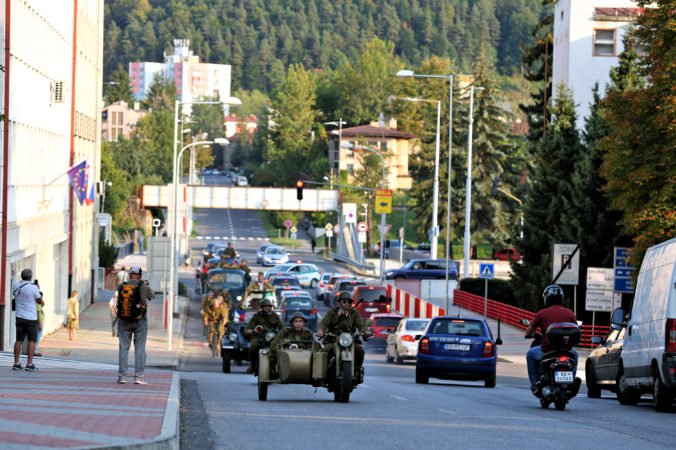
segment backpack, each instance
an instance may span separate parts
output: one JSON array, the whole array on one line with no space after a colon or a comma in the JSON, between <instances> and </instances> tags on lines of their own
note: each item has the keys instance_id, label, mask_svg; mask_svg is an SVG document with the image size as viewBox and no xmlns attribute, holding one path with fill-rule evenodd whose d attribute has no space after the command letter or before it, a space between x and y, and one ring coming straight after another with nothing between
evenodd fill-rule
<instances>
[{"instance_id":1,"label":"backpack","mask_svg":"<svg viewBox=\"0 0 676 450\"><path fill-rule=\"evenodd\" d=\"M137 321L141 316L145 316L146 310L142 303L140 290L141 284L140 282L123 282L118 289L117 308L117 317L124 321Z\"/></svg>"}]
</instances>

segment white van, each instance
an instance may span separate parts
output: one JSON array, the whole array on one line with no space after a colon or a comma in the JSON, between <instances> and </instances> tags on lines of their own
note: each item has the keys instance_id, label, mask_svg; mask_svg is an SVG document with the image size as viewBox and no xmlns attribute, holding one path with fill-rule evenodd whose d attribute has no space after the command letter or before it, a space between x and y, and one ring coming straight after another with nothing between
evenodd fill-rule
<instances>
[{"instance_id":1,"label":"white van","mask_svg":"<svg viewBox=\"0 0 676 450\"><path fill-rule=\"evenodd\" d=\"M242 176L238 176L237 178L236 176L236 182L237 186L243 187L248 185L248 181L246 177Z\"/></svg>"},{"instance_id":2,"label":"white van","mask_svg":"<svg viewBox=\"0 0 676 450\"><path fill-rule=\"evenodd\" d=\"M654 406L657 411L666 411L670 409L676 393L676 237L648 249L641 265L636 286L635 296L624 339L620 366L618 370L618 400L623 404L636 404L643 392L652 393ZM613 313L613 324L620 320L622 315Z\"/></svg>"}]
</instances>

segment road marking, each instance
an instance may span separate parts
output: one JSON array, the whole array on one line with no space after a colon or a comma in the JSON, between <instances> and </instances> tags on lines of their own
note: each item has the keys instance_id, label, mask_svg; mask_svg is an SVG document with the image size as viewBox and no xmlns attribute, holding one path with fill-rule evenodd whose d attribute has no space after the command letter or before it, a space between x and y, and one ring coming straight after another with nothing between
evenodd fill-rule
<instances>
[{"instance_id":1,"label":"road marking","mask_svg":"<svg viewBox=\"0 0 676 450\"><path fill-rule=\"evenodd\" d=\"M407 399L396 395L390 394L389 395L389 396L395 399L403 401L407 401Z\"/></svg>"},{"instance_id":2,"label":"road marking","mask_svg":"<svg viewBox=\"0 0 676 450\"><path fill-rule=\"evenodd\" d=\"M436 409L440 412L447 414L453 415L457 415L457 413L453 411L451 411L444 409Z\"/></svg>"}]
</instances>

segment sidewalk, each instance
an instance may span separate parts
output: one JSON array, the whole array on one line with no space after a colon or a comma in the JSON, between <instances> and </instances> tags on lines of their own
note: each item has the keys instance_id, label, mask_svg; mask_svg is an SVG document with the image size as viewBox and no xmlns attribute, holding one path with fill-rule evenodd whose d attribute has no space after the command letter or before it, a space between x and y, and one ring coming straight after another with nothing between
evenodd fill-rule
<instances>
[{"instance_id":1,"label":"sidewalk","mask_svg":"<svg viewBox=\"0 0 676 450\"><path fill-rule=\"evenodd\" d=\"M177 367L179 355L183 345L182 337L187 315L182 307L181 319L174 318L172 350L168 350L168 337L164 325L162 296L157 294L148 307L149 329L146 348L147 357L145 378L149 385L133 385L134 345L129 353L130 377L126 385L117 385L118 340L112 334L108 303L115 291L99 291L95 302L80 313L80 327L76 341L69 341L67 328L62 328L43 338L38 350L44 355L33 360L39 372L11 371L13 357L11 353L0 353L0 363L5 369L0 371L0 444L3 449L74 448L139 449L179 449L179 412L180 386L178 373L167 370ZM116 264L128 266L135 264L145 266L145 255L131 255ZM22 355L21 362L25 367L26 357Z\"/></svg>"}]
</instances>

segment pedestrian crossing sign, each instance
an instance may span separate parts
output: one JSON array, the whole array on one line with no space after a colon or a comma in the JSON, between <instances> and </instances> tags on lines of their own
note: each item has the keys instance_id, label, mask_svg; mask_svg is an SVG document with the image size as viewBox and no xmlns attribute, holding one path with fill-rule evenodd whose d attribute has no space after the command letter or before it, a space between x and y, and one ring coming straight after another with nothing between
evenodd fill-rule
<instances>
[{"instance_id":1,"label":"pedestrian crossing sign","mask_svg":"<svg viewBox=\"0 0 676 450\"><path fill-rule=\"evenodd\" d=\"M494 277L494 264L490 263L481 263L480 266L479 272L480 274L480 278L485 279L493 279Z\"/></svg>"}]
</instances>

